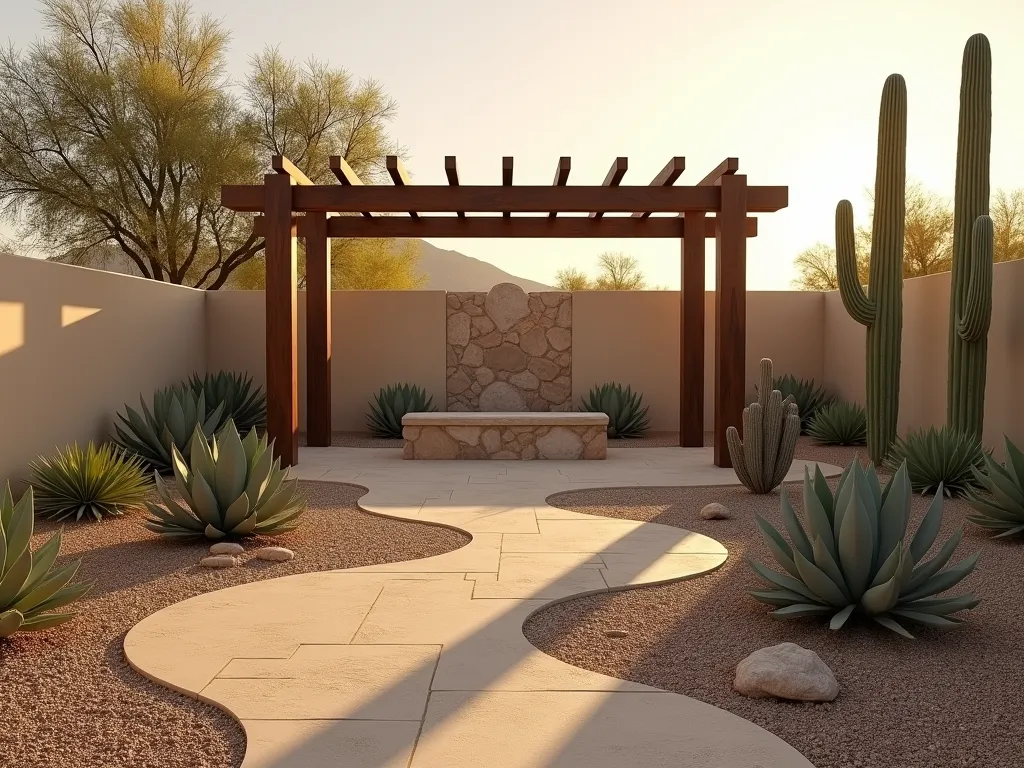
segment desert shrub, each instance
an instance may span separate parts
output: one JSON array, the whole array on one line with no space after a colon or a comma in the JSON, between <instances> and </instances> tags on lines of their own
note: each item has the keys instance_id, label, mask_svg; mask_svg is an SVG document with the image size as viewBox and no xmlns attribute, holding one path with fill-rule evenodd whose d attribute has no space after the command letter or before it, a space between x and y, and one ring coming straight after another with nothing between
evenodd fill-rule
<instances>
[{"instance_id":1,"label":"desert shrub","mask_svg":"<svg viewBox=\"0 0 1024 768\"><path fill-rule=\"evenodd\" d=\"M812 419L807 429L807 434L819 444L841 446L864 445L867 439L866 409L857 404L837 400L818 409Z\"/></svg>"},{"instance_id":2,"label":"desert shrub","mask_svg":"<svg viewBox=\"0 0 1024 768\"><path fill-rule=\"evenodd\" d=\"M32 481L36 494L36 511L57 520L73 517L77 521L84 517L100 520L105 516L121 515L125 510L142 507L151 485L142 459L110 444L105 444L97 448L91 441L84 450L74 443L52 457L40 457L31 464Z\"/></svg>"},{"instance_id":3,"label":"desert shrub","mask_svg":"<svg viewBox=\"0 0 1024 768\"><path fill-rule=\"evenodd\" d=\"M367 425L374 436L380 438L402 438L402 417L408 413L428 412L437 411L432 402L432 396L428 397L425 390L415 385L405 384L396 384L381 389L370 404L370 411L367 417Z\"/></svg>"},{"instance_id":4,"label":"desert shrub","mask_svg":"<svg viewBox=\"0 0 1024 768\"><path fill-rule=\"evenodd\" d=\"M202 378L195 372L184 385L188 385L197 398L201 393L205 395L206 414L207 418L211 417L218 405L223 403L222 422L232 418L239 432L246 433L255 427L262 428L266 426L267 410L266 390L262 387L255 386L249 374L224 371L208 373Z\"/></svg>"},{"instance_id":5,"label":"desert shrub","mask_svg":"<svg viewBox=\"0 0 1024 768\"><path fill-rule=\"evenodd\" d=\"M984 457L984 470L973 470L976 487L969 485L964 494L967 501L978 514L967 517L970 521L994 531L999 531L996 538L1024 534L1024 454L1004 435L1005 464L999 465L987 453Z\"/></svg>"},{"instance_id":6,"label":"desert shrub","mask_svg":"<svg viewBox=\"0 0 1024 768\"><path fill-rule=\"evenodd\" d=\"M974 483L974 470L983 468L986 453L980 440L975 436L944 425L940 430L935 428L912 430L903 438L896 437L884 465L893 472L906 462L913 491L924 494L934 493L941 485L946 496L957 497L963 496Z\"/></svg>"},{"instance_id":7,"label":"desert shrub","mask_svg":"<svg viewBox=\"0 0 1024 768\"><path fill-rule=\"evenodd\" d=\"M609 416L608 431L608 438L630 438L642 436L649 428L650 421L647 415L650 407L642 405L643 393L634 393L628 385L624 390L620 383L606 383L599 386L595 385L585 398L581 398L581 410L588 412L604 413Z\"/></svg>"}]
</instances>

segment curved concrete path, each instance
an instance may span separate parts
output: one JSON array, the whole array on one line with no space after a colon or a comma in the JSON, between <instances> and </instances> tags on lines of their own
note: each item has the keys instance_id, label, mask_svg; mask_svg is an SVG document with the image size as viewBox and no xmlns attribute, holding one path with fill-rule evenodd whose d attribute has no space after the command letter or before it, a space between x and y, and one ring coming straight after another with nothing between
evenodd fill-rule
<instances>
[{"instance_id":1,"label":"curved concrete path","mask_svg":"<svg viewBox=\"0 0 1024 768\"><path fill-rule=\"evenodd\" d=\"M471 544L445 555L407 562L284 577L237 586L191 598L149 616L130 631L123 644L128 662L145 677L225 709L241 722L249 739L243 768L616 768L814 768L783 740L737 716L691 698L572 667L537 650L521 633L524 619L543 606L571 596L694 577L721 566L727 550L709 537L672 527L584 515L550 507L544 500L555 492L598 487L737 484L734 472L713 467L708 449L617 449L603 462L403 462L397 450L303 448L295 475L302 479L351 483L370 489L359 503L367 511L400 518L441 523L472 533ZM802 477L804 462L796 461L788 479ZM821 465L826 474L839 474L840 468Z\"/></svg>"}]
</instances>

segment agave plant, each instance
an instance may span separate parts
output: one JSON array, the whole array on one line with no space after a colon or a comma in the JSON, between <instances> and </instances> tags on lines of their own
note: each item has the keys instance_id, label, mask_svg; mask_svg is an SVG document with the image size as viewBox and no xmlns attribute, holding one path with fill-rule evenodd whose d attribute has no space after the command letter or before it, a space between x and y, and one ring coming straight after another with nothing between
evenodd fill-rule
<instances>
[{"instance_id":1,"label":"agave plant","mask_svg":"<svg viewBox=\"0 0 1024 768\"><path fill-rule=\"evenodd\" d=\"M105 444L97 448L91 441L84 450L74 443L51 458L41 457L30 465L37 494L37 511L54 519L91 517L98 521L104 516L121 515L126 509L142 507L150 487L143 460L110 444Z\"/></svg>"},{"instance_id":2,"label":"agave plant","mask_svg":"<svg viewBox=\"0 0 1024 768\"><path fill-rule=\"evenodd\" d=\"M796 403L801 422L801 434L806 434L818 410L832 403L835 397L827 392L822 386L816 386L813 378L808 380L795 378L791 373L773 380L772 387L781 392L783 398L790 398Z\"/></svg>"},{"instance_id":3,"label":"agave plant","mask_svg":"<svg viewBox=\"0 0 1024 768\"><path fill-rule=\"evenodd\" d=\"M47 629L71 619L75 614L70 612L46 613L66 606L83 596L90 588L92 584L70 584L80 565L79 560L50 572L61 548L61 531L55 534L34 553L29 549L34 525L33 494L31 486L18 502L14 503L9 482L0 496L0 639L8 637L20 630L31 631Z\"/></svg>"},{"instance_id":4,"label":"agave plant","mask_svg":"<svg viewBox=\"0 0 1024 768\"><path fill-rule=\"evenodd\" d=\"M190 388L178 385L159 390L154 394L152 412L147 406L144 400L140 397L143 415L126 405L127 416L117 414L123 425L115 423L115 442L127 451L141 457L155 470L161 474L169 474L171 470L171 451L175 446L187 460L189 456L189 441L195 429L199 427L207 438L211 437L223 423L224 403L217 405L212 412L207 413L205 393L194 394Z\"/></svg>"},{"instance_id":5,"label":"agave plant","mask_svg":"<svg viewBox=\"0 0 1024 768\"><path fill-rule=\"evenodd\" d=\"M962 538L963 531L960 527L927 562L922 560L936 539L941 523L944 498L940 488L909 544L905 546L912 495L906 464L900 467L883 490L873 467L865 471L856 459L845 469L834 495L817 466L813 478L806 469L803 486L804 524L798 519L783 488L780 512L789 540L760 516L755 517L769 549L784 572L775 571L748 557L751 567L773 589L749 591L754 598L777 608L770 615L779 618L831 615L830 628L840 629L855 611L906 637L912 637L900 620L943 629L963 623L953 613L974 608L980 602L972 595L935 597L969 575L978 561L977 553L947 570L943 570Z\"/></svg>"},{"instance_id":6,"label":"agave plant","mask_svg":"<svg viewBox=\"0 0 1024 768\"><path fill-rule=\"evenodd\" d=\"M604 413L608 415L608 438L629 438L641 436L649 427L650 421L647 415L650 406L642 406L642 394L638 392L634 393L629 386L624 390L619 383L605 383L590 390L587 398L581 398L582 411Z\"/></svg>"},{"instance_id":7,"label":"agave plant","mask_svg":"<svg viewBox=\"0 0 1024 768\"><path fill-rule=\"evenodd\" d=\"M221 371L215 374L208 373L201 379L198 373L193 373L183 386L189 386L197 398L201 394L205 394L206 414L210 418L218 405L223 403L224 408L222 416L223 421L231 417L239 431L245 433L255 427L265 427L267 415L266 393L264 387L255 387L252 379L249 374Z\"/></svg>"},{"instance_id":8,"label":"agave plant","mask_svg":"<svg viewBox=\"0 0 1024 768\"><path fill-rule=\"evenodd\" d=\"M963 496L974 483L974 471L983 468L986 452L977 436L944 425L941 429L911 430L905 438L896 439L885 462L885 467L893 471L906 462L913 490L923 494L934 493L941 485L946 496L957 497Z\"/></svg>"},{"instance_id":9,"label":"agave plant","mask_svg":"<svg viewBox=\"0 0 1024 768\"><path fill-rule=\"evenodd\" d=\"M1006 460L1004 465L997 464L988 454L984 456L985 471L973 470L977 488L968 487L965 493L966 500L978 514L969 516L968 520L988 529L999 531L995 539L1024 533L1024 454L1004 435L1004 445Z\"/></svg>"},{"instance_id":10,"label":"agave plant","mask_svg":"<svg viewBox=\"0 0 1024 768\"><path fill-rule=\"evenodd\" d=\"M806 433L819 444L845 446L866 444L867 435L866 412L860 405L837 400L818 409L811 421Z\"/></svg>"},{"instance_id":11,"label":"agave plant","mask_svg":"<svg viewBox=\"0 0 1024 768\"><path fill-rule=\"evenodd\" d=\"M415 385L400 384L382 388L375 397L375 402L370 403L371 411L367 417L367 424L373 436L380 438L402 438L402 417L408 413L437 411L432 402L432 396L428 397L425 390Z\"/></svg>"},{"instance_id":12,"label":"agave plant","mask_svg":"<svg viewBox=\"0 0 1024 768\"><path fill-rule=\"evenodd\" d=\"M255 429L251 430L243 441L231 420L210 443L198 426L191 439L191 459L188 463L176 446L171 447L175 488L184 502L184 507L174 499L159 474L155 474L157 492L164 506L146 502L151 515L144 524L152 531L174 537L205 536L209 539L255 535L274 536L293 530L306 505L306 499L297 492L297 480L286 480L286 471L280 468L280 459L273 459L273 441L268 445L266 436L259 438Z\"/></svg>"}]
</instances>

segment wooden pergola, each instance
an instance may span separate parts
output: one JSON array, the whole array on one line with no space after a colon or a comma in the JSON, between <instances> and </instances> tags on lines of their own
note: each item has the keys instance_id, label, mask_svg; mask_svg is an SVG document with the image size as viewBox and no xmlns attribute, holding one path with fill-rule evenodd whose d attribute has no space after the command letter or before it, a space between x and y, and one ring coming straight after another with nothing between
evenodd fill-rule
<instances>
[{"instance_id":1,"label":"wooden pergola","mask_svg":"<svg viewBox=\"0 0 1024 768\"><path fill-rule=\"evenodd\" d=\"M298 461L298 397L296 236L306 239L307 341L307 441L312 447L331 444L331 278L329 238L679 238L681 242L680 372L679 431L681 446L702 447L704 438L705 238L716 240L716 282L714 460L719 467L731 467L725 436L726 427L741 424L745 388L746 320L746 238L757 235L757 220L750 213L774 212L788 206L788 186L748 186L735 158L728 158L694 186L672 186L685 169L685 158L675 156L647 186L619 186L629 164L626 157L616 157L601 186L567 186L571 158L560 157L552 186L513 186L513 157L503 157L501 186L461 186L454 156L444 158L448 186L413 186L399 157L388 156L385 163L394 186L366 186L340 156L328 161L339 184L315 185L287 158L276 155L262 185L223 185L221 205L235 211L260 213L253 224L266 246L266 288L268 431L284 467ZM558 218L560 212L589 215Z\"/></svg>"}]
</instances>

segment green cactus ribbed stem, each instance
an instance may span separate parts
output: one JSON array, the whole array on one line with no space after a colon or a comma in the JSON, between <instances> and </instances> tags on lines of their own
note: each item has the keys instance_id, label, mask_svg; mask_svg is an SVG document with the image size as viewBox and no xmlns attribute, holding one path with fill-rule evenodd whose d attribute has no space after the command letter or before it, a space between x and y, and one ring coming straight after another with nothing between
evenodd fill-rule
<instances>
[{"instance_id":1,"label":"green cactus ribbed stem","mask_svg":"<svg viewBox=\"0 0 1024 768\"><path fill-rule=\"evenodd\" d=\"M962 66L954 207L953 257L952 261L947 392L947 422L949 426L980 437L983 427L987 358L987 333L991 315L992 271L992 246L991 221L989 217L991 128L991 51L988 39L982 34L975 34L966 43Z\"/></svg>"},{"instance_id":2,"label":"green cactus ribbed stem","mask_svg":"<svg viewBox=\"0 0 1024 768\"><path fill-rule=\"evenodd\" d=\"M902 330L902 297L905 214L907 99L906 85L902 76L894 74L888 77L883 87L879 118L874 205L868 289L865 296L857 274L852 206L847 200L840 201L836 210L836 236L837 270L841 295L845 307L853 319L867 328L866 361L867 438L869 455L875 466L881 466L896 436L899 403L900 361Z\"/></svg>"}]
</instances>

